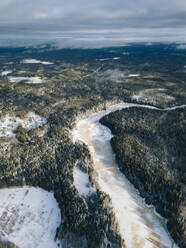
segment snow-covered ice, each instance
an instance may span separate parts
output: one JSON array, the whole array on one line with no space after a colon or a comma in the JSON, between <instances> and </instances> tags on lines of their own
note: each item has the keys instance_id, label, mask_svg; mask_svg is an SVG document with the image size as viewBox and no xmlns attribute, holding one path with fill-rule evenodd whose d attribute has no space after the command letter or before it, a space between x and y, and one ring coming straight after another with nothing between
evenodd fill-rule
<instances>
[{"instance_id":1,"label":"snow-covered ice","mask_svg":"<svg viewBox=\"0 0 186 248\"><path fill-rule=\"evenodd\" d=\"M0 138L7 138L16 137L15 132L19 125L21 125L28 131L32 129L37 128L45 124L46 124L47 120L43 117L38 115L33 112L31 112L23 119L22 119L18 117L12 117L8 115L2 119L0 121Z\"/></svg>"},{"instance_id":2,"label":"snow-covered ice","mask_svg":"<svg viewBox=\"0 0 186 248\"><path fill-rule=\"evenodd\" d=\"M9 77L9 81L13 83L18 83L22 81L25 81L25 83L30 84L40 84L45 82L44 80L37 76L33 77Z\"/></svg>"},{"instance_id":3,"label":"snow-covered ice","mask_svg":"<svg viewBox=\"0 0 186 248\"><path fill-rule=\"evenodd\" d=\"M27 64L37 64L50 65L54 63L46 61L42 61L35 59L25 59L21 62Z\"/></svg>"},{"instance_id":4,"label":"snow-covered ice","mask_svg":"<svg viewBox=\"0 0 186 248\"><path fill-rule=\"evenodd\" d=\"M1 76L5 76L13 72L11 71L13 70L6 70L1 72Z\"/></svg>"},{"instance_id":5,"label":"snow-covered ice","mask_svg":"<svg viewBox=\"0 0 186 248\"><path fill-rule=\"evenodd\" d=\"M54 240L56 232L56 228L60 225L61 219L60 209L59 208L57 202L54 197L53 193L50 193L40 188L30 187L25 186L23 187L16 187L10 188L0 189L0 236L5 239L9 240L21 248L57 248L57 241L55 242Z\"/></svg>"}]
</instances>

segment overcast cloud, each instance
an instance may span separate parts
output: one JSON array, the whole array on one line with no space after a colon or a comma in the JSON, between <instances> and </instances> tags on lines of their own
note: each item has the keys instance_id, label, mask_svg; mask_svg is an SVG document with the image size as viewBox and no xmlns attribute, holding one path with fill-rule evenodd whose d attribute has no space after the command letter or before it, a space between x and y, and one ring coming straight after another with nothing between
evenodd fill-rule
<instances>
[{"instance_id":1,"label":"overcast cloud","mask_svg":"<svg viewBox=\"0 0 186 248\"><path fill-rule=\"evenodd\" d=\"M73 40L79 41L79 43L99 43L102 39L106 43L118 45L122 42L135 41L170 41L186 42L186 0L92 0L27 0L0 0L0 40L1 44L7 40L11 43L17 39L23 40L32 38L37 43L40 38L44 40L63 40L63 43L67 43Z\"/></svg>"}]
</instances>

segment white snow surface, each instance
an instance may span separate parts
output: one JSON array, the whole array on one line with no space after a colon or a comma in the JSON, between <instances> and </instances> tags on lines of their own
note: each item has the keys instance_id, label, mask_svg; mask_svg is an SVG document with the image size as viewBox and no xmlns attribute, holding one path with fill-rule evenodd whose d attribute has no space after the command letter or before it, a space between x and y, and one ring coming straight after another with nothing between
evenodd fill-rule
<instances>
[{"instance_id":1,"label":"white snow surface","mask_svg":"<svg viewBox=\"0 0 186 248\"><path fill-rule=\"evenodd\" d=\"M13 70L6 70L1 72L1 76L5 76L13 72L11 71Z\"/></svg>"},{"instance_id":2,"label":"white snow surface","mask_svg":"<svg viewBox=\"0 0 186 248\"><path fill-rule=\"evenodd\" d=\"M20 125L28 131L32 129L37 128L45 124L46 124L47 120L43 117L38 115L33 112L28 113L28 114L25 119L22 119L18 117L11 117L8 115L2 119L0 121L0 138L9 138L14 137L16 136L14 132L15 132L19 125Z\"/></svg>"},{"instance_id":3,"label":"white snow surface","mask_svg":"<svg viewBox=\"0 0 186 248\"><path fill-rule=\"evenodd\" d=\"M76 166L75 166L73 175L74 177L74 184L76 188L80 194L81 195L85 197L89 196L88 195L93 193L94 192L95 192L94 188L92 188L90 184L89 177L88 173L83 172L81 169Z\"/></svg>"},{"instance_id":4,"label":"white snow surface","mask_svg":"<svg viewBox=\"0 0 186 248\"><path fill-rule=\"evenodd\" d=\"M20 187L0 189L0 236L4 239L6 239L15 244L21 248L57 248L57 241L55 242L54 240L56 232L56 228L59 226L61 219L60 209L59 208L57 202L54 197L53 193L50 193L40 188L24 186L25 187Z\"/></svg>"},{"instance_id":5,"label":"white snow surface","mask_svg":"<svg viewBox=\"0 0 186 248\"><path fill-rule=\"evenodd\" d=\"M9 81L13 83L18 83L22 81L25 81L25 83L30 84L40 84L45 82L44 80L37 76L33 77L9 77Z\"/></svg>"},{"instance_id":6,"label":"white snow surface","mask_svg":"<svg viewBox=\"0 0 186 248\"><path fill-rule=\"evenodd\" d=\"M26 59L22 61L22 63L29 64L38 64L49 65L54 64L54 63L46 61L42 61L35 59Z\"/></svg>"}]
</instances>

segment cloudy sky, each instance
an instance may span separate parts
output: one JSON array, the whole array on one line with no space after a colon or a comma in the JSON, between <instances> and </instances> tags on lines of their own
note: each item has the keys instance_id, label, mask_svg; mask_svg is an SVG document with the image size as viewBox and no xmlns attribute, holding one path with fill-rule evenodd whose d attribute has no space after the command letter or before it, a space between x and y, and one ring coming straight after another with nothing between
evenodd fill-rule
<instances>
[{"instance_id":1,"label":"cloudy sky","mask_svg":"<svg viewBox=\"0 0 186 248\"><path fill-rule=\"evenodd\" d=\"M16 40L31 39L36 41L40 40L61 41L65 44L69 44L75 40L77 44L88 43L101 44L101 40L109 44L119 44L124 42L139 41L168 41L186 42L186 0L92 0L4 0L0 0L0 39L1 43L7 40L11 43Z\"/></svg>"}]
</instances>

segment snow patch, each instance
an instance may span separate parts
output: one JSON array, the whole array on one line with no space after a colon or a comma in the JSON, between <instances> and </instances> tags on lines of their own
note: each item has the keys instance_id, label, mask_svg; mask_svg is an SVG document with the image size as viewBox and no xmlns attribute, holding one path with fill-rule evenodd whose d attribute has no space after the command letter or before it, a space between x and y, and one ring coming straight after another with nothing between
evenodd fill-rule
<instances>
[{"instance_id":1,"label":"snow patch","mask_svg":"<svg viewBox=\"0 0 186 248\"><path fill-rule=\"evenodd\" d=\"M104 59L99 59L99 61L104 61L111 60L111 58L102 58Z\"/></svg>"},{"instance_id":2,"label":"snow patch","mask_svg":"<svg viewBox=\"0 0 186 248\"><path fill-rule=\"evenodd\" d=\"M76 188L80 194L81 195L85 197L86 197L90 194L94 193L95 192L94 188L92 188L90 184L89 177L88 173L84 172L79 168L76 166L75 166L73 175L74 177L74 184Z\"/></svg>"},{"instance_id":3,"label":"snow patch","mask_svg":"<svg viewBox=\"0 0 186 248\"><path fill-rule=\"evenodd\" d=\"M11 71L13 70L7 70L2 72L1 71L1 76L5 76L13 72Z\"/></svg>"},{"instance_id":4,"label":"snow patch","mask_svg":"<svg viewBox=\"0 0 186 248\"><path fill-rule=\"evenodd\" d=\"M18 119L18 123L20 123L23 127L24 128L28 131L32 129L37 128L44 125L44 123L45 125L47 121L46 118L43 117L38 115L33 112L31 112L26 116L28 117L24 120L20 119Z\"/></svg>"},{"instance_id":5,"label":"snow patch","mask_svg":"<svg viewBox=\"0 0 186 248\"><path fill-rule=\"evenodd\" d=\"M46 191L40 188L37 188L24 186L23 188L18 187L12 188L0 189L0 236L5 239L7 239L15 244L21 248L58 248L57 244L54 240L56 232L56 228L60 225L61 217L60 210L56 201L53 194Z\"/></svg>"},{"instance_id":6,"label":"snow patch","mask_svg":"<svg viewBox=\"0 0 186 248\"><path fill-rule=\"evenodd\" d=\"M16 136L15 132L19 125L20 125L28 131L32 129L37 128L46 124L47 120L43 117L36 114L32 112L29 112L25 119L22 119L18 117L11 117L8 115L4 118L0 120L0 138L9 138L14 137Z\"/></svg>"},{"instance_id":7,"label":"snow patch","mask_svg":"<svg viewBox=\"0 0 186 248\"><path fill-rule=\"evenodd\" d=\"M18 83L22 81L25 81L25 83L30 84L40 84L45 82L44 80L37 76L35 77L9 77L9 81L13 83Z\"/></svg>"},{"instance_id":8,"label":"snow patch","mask_svg":"<svg viewBox=\"0 0 186 248\"><path fill-rule=\"evenodd\" d=\"M166 89L160 88L157 88L153 89L148 89L141 91L139 91L139 93L132 96L132 98L133 100L142 101L142 102L156 104L160 102L165 102L165 103L176 100L175 99L175 98L171 96L166 94L164 91L166 91Z\"/></svg>"},{"instance_id":9,"label":"snow patch","mask_svg":"<svg viewBox=\"0 0 186 248\"><path fill-rule=\"evenodd\" d=\"M128 75L129 79L131 77L139 77L141 75L139 74L130 74Z\"/></svg>"},{"instance_id":10,"label":"snow patch","mask_svg":"<svg viewBox=\"0 0 186 248\"><path fill-rule=\"evenodd\" d=\"M42 61L34 59L26 59L22 61L22 63L29 64L38 64L49 65L54 64L54 63L46 61Z\"/></svg>"},{"instance_id":11,"label":"snow patch","mask_svg":"<svg viewBox=\"0 0 186 248\"><path fill-rule=\"evenodd\" d=\"M99 74L99 76L97 80L107 81L108 80L115 82L117 81L117 82L123 78L127 76L126 75L125 72L123 72L117 69L109 69Z\"/></svg>"},{"instance_id":12,"label":"snow patch","mask_svg":"<svg viewBox=\"0 0 186 248\"><path fill-rule=\"evenodd\" d=\"M115 60L119 60L121 58L119 57L115 57L111 58L107 58L97 59L100 61Z\"/></svg>"}]
</instances>

